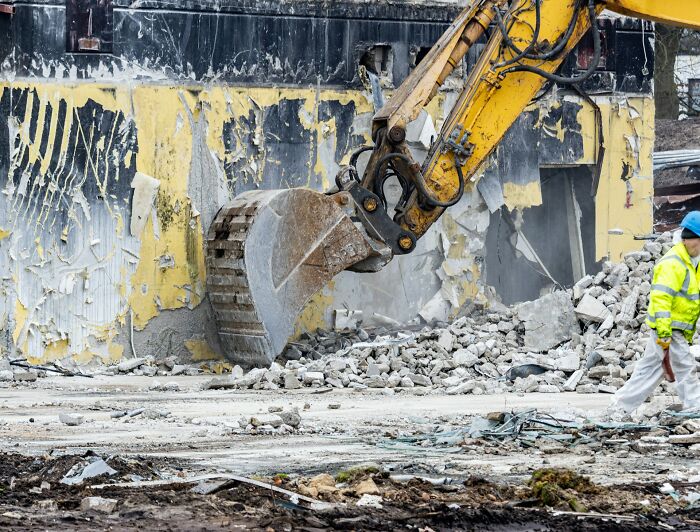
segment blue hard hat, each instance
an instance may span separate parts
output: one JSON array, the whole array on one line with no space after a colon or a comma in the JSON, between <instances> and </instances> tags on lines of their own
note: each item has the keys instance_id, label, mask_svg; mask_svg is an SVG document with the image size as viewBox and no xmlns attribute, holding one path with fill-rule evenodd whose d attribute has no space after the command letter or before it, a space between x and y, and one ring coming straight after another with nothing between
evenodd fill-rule
<instances>
[{"instance_id":1,"label":"blue hard hat","mask_svg":"<svg viewBox=\"0 0 700 532\"><path fill-rule=\"evenodd\" d=\"M700 235L700 211L691 211L684 217L680 225L682 227L687 229L691 231L696 235Z\"/></svg>"}]
</instances>

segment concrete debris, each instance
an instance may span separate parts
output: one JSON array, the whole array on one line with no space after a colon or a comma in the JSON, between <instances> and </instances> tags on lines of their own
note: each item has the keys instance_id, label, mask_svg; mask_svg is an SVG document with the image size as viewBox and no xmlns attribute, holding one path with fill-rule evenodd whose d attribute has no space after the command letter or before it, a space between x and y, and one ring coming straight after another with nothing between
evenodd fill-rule
<instances>
[{"instance_id":1,"label":"concrete debris","mask_svg":"<svg viewBox=\"0 0 700 532\"><path fill-rule=\"evenodd\" d=\"M13 377L14 381L23 382L32 382L36 381L38 377L38 373L34 370L20 369L15 369Z\"/></svg>"},{"instance_id":2,"label":"concrete debris","mask_svg":"<svg viewBox=\"0 0 700 532\"><path fill-rule=\"evenodd\" d=\"M118 503L118 501L114 499L105 498L97 496L90 496L82 499L80 507L82 511L95 511L108 514L114 512Z\"/></svg>"},{"instance_id":3,"label":"concrete debris","mask_svg":"<svg viewBox=\"0 0 700 532\"><path fill-rule=\"evenodd\" d=\"M77 426L82 424L85 420L83 415L75 413L59 413L59 421L67 425L72 426Z\"/></svg>"},{"instance_id":4,"label":"concrete debris","mask_svg":"<svg viewBox=\"0 0 700 532\"><path fill-rule=\"evenodd\" d=\"M535 301L523 303L517 307L518 318L524 322L525 329L524 346L528 349L538 352L544 351L555 347L566 341L570 340L573 334L580 332L576 318L571 298L565 291L548 294Z\"/></svg>"},{"instance_id":5,"label":"concrete debris","mask_svg":"<svg viewBox=\"0 0 700 532\"><path fill-rule=\"evenodd\" d=\"M579 303L575 310L577 316L584 321L599 322L603 322L611 315L606 306L595 298L588 294L585 294Z\"/></svg>"},{"instance_id":6,"label":"concrete debris","mask_svg":"<svg viewBox=\"0 0 700 532\"><path fill-rule=\"evenodd\" d=\"M135 358L133 359L128 359L123 361L118 364L118 371L125 373L137 368L147 363L147 358Z\"/></svg>"},{"instance_id":7,"label":"concrete debris","mask_svg":"<svg viewBox=\"0 0 700 532\"><path fill-rule=\"evenodd\" d=\"M362 507L369 507L379 509L383 508L382 501L383 501L382 497L378 495L365 494L357 501L356 505Z\"/></svg>"},{"instance_id":8,"label":"concrete debris","mask_svg":"<svg viewBox=\"0 0 700 532\"><path fill-rule=\"evenodd\" d=\"M102 459L99 458L91 462L85 463L79 463L72 467L60 482L63 484L70 485L81 484L84 480L98 477L104 475L109 476L117 474L117 471L111 467Z\"/></svg>"},{"instance_id":9,"label":"concrete debris","mask_svg":"<svg viewBox=\"0 0 700 532\"><path fill-rule=\"evenodd\" d=\"M671 234L663 234L654 241L647 241L642 251L628 253L621 264L604 263L599 274L585 276L570 290L553 292L538 299L509 308L499 304L496 311L480 311L441 326L412 330L362 329L305 333L269 368L256 368L237 378L223 377L215 379L205 387L261 390L314 388L325 391L337 388L349 388L357 391L378 389L408 393L491 394L509 391L552 393L558 391L576 391L580 393L613 393L623 385L633 368L634 362L643 355L646 342L643 326L654 263L672 246Z\"/></svg>"}]
</instances>

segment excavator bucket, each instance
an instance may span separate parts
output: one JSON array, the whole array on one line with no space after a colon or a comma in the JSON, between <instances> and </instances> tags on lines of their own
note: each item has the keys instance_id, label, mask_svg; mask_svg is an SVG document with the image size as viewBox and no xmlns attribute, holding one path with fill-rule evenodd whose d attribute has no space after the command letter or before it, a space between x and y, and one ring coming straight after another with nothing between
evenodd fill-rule
<instances>
[{"instance_id":1,"label":"excavator bucket","mask_svg":"<svg viewBox=\"0 0 700 532\"><path fill-rule=\"evenodd\" d=\"M220 337L227 357L233 361L253 366L269 365L283 349L293 331L298 316L310 298L340 272L372 255L373 248L365 232L348 217L347 198L343 193L328 196L305 188L284 190L252 191L242 193L220 210L210 228L207 239L208 292L218 324Z\"/></svg>"}]
</instances>

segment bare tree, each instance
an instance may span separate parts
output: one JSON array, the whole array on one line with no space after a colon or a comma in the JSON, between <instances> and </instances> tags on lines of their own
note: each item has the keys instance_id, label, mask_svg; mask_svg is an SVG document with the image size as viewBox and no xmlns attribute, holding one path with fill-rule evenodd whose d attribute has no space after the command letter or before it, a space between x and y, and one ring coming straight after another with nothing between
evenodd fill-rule
<instances>
[{"instance_id":1,"label":"bare tree","mask_svg":"<svg viewBox=\"0 0 700 532\"><path fill-rule=\"evenodd\" d=\"M655 55L655 70L654 75L655 95L656 117L663 119L678 119L679 113L679 98L675 75L675 66L681 39L684 29L672 27L661 24L656 24Z\"/></svg>"}]
</instances>

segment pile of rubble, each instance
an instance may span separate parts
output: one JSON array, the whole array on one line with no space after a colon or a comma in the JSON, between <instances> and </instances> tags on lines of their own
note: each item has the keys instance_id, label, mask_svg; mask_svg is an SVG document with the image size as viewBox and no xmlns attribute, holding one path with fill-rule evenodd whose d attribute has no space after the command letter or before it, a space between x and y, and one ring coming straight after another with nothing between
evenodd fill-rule
<instances>
[{"instance_id":1,"label":"pile of rubble","mask_svg":"<svg viewBox=\"0 0 700 532\"><path fill-rule=\"evenodd\" d=\"M623 384L644 351L646 339L641 335L654 263L672 246L671 234L664 234L655 240L646 242L642 251L628 253L620 264L604 263L600 274L584 277L570 290L550 293L535 301L461 318L446 326L415 331L399 331L392 335L373 338L364 330L336 333L323 331L291 346L277 364L245 372L236 366L231 374L208 383L207 388L269 389L312 387L351 388L355 389L380 388L387 394L410 389L412 393L487 394L509 391L524 392L545 392L576 391L580 393L613 393Z\"/></svg>"}]
</instances>

